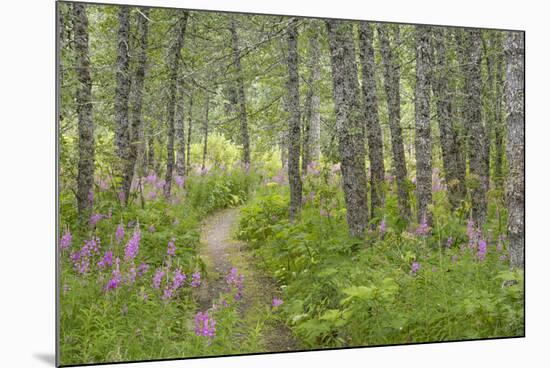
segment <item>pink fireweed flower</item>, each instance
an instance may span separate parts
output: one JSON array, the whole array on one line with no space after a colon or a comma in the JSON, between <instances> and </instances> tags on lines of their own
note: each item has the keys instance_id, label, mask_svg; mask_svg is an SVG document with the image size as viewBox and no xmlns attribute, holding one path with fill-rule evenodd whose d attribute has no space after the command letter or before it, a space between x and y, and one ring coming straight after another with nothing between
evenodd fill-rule
<instances>
[{"instance_id":1,"label":"pink fireweed flower","mask_svg":"<svg viewBox=\"0 0 550 368\"><path fill-rule=\"evenodd\" d=\"M156 231L156 230L155 226L151 225L148 227L148 231L152 233Z\"/></svg>"},{"instance_id":2,"label":"pink fireweed flower","mask_svg":"<svg viewBox=\"0 0 550 368\"><path fill-rule=\"evenodd\" d=\"M93 205L94 199L94 194L92 190L91 189L88 193L88 197L87 198L90 205Z\"/></svg>"},{"instance_id":3,"label":"pink fireweed flower","mask_svg":"<svg viewBox=\"0 0 550 368\"><path fill-rule=\"evenodd\" d=\"M123 191L119 191L121 192L118 192L118 197L121 202L124 202L126 198L126 196L124 192Z\"/></svg>"},{"instance_id":4,"label":"pink fireweed flower","mask_svg":"<svg viewBox=\"0 0 550 368\"><path fill-rule=\"evenodd\" d=\"M198 312L195 318L195 334L198 336L203 336L211 338L215 336L215 328L216 322L213 317L209 316L208 311L204 312Z\"/></svg>"},{"instance_id":5,"label":"pink fireweed flower","mask_svg":"<svg viewBox=\"0 0 550 368\"><path fill-rule=\"evenodd\" d=\"M234 296L235 301L242 299L244 288L244 275L238 273L236 268L232 267L229 274L226 277L226 282L228 286L228 291L236 290L238 292Z\"/></svg>"},{"instance_id":6,"label":"pink fireweed flower","mask_svg":"<svg viewBox=\"0 0 550 368\"><path fill-rule=\"evenodd\" d=\"M138 277L140 277L142 276L149 270L150 266L148 264L142 263L138 266L137 273Z\"/></svg>"},{"instance_id":7,"label":"pink fireweed flower","mask_svg":"<svg viewBox=\"0 0 550 368\"><path fill-rule=\"evenodd\" d=\"M278 184L283 184L285 181L285 174L283 169L279 170L277 174L272 178L273 182L277 183Z\"/></svg>"},{"instance_id":8,"label":"pink fireweed flower","mask_svg":"<svg viewBox=\"0 0 550 368\"><path fill-rule=\"evenodd\" d=\"M110 290L114 290L118 288L122 283L122 275L119 267L120 261L118 257L115 260L115 267L112 272L112 277L107 283L104 287L104 291L106 292Z\"/></svg>"},{"instance_id":9,"label":"pink fireweed flower","mask_svg":"<svg viewBox=\"0 0 550 368\"><path fill-rule=\"evenodd\" d=\"M421 267L419 263L415 261L415 262L412 263L411 268L411 273L414 275L419 271Z\"/></svg>"},{"instance_id":10,"label":"pink fireweed flower","mask_svg":"<svg viewBox=\"0 0 550 368\"><path fill-rule=\"evenodd\" d=\"M278 298L273 298L272 305L274 307L278 307L282 305L283 304L283 300Z\"/></svg>"},{"instance_id":11,"label":"pink fireweed flower","mask_svg":"<svg viewBox=\"0 0 550 368\"><path fill-rule=\"evenodd\" d=\"M90 262L90 258L94 255L99 253L99 238L93 237L91 239L86 241L79 251L72 252L69 259L73 262L73 266L76 271L81 274L87 273L89 270Z\"/></svg>"},{"instance_id":12,"label":"pink fireweed flower","mask_svg":"<svg viewBox=\"0 0 550 368\"><path fill-rule=\"evenodd\" d=\"M154 191L150 191L148 194L148 198L151 200L152 200L156 199L157 195L157 192L153 190Z\"/></svg>"},{"instance_id":13,"label":"pink fireweed flower","mask_svg":"<svg viewBox=\"0 0 550 368\"><path fill-rule=\"evenodd\" d=\"M487 250L487 244L485 240L484 239L480 239L478 243L478 249L477 256L480 261L484 261L486 256Z\"/></svg>"},{"instance_id":14,"label":"pink fireweed flower","mask_svg":"<svg viewBox=\"0 0 550 368\"><path fill-rule=\"evenodd\" d=\"M90 264L89 255L81 250L71 253L70 258L73 264L73 268L80 274L88 273Z\"/></svg>"},{"instance_id":15,"label":"pink fireweed flower","mask_svg":"<svg viewBox=\"0 0 550 368\"><path fill-rule=\"evenodd\" d=\"M108 182L106 179L99 178L97 181L97 183L101 191L105 191L108 190L109 187Z\"/></svg>"},{"instance_id":16,"label":"pink fireweed flower","mask_svg":"<svg viewBox=\"0 0 550 368\"><path fill-rule=\"evenodd\" d=\"M165 185L166 185L166 181L165 180L162 180L158 181L155 185L156 188L160 190L164 189Z\"/></svg>"},{"instance_id":17,"label":"pink fireweed flower","mask_svg":"<svg viewBox=\"0 0 550 368\"><path fill-rule=\"evenodd\" d=\"M380 221L379 229L379 233L380 235L384 235L386 231L386 226L385 219L382 219L381 223Z\"/></svg>"},{"instance_id":18,"label":"pink fireweed flower","mask_svg":"<svg viewBox=\"0 0 550 368\"><path fill-rule=\"evenodd\" d=\"M320 215L324 217L330 217L330 214L329 213L326 209L322 208L320 210Z\"/></svg>"},{"instance_id":19,"label":"pink fireweed flower","mask_svg":"<svg viewBox=\"0 0 550 368\"><path fill-rule=\"evenodd\" d=\"M176 175L174 179L175 179L176 184L181 188L183 187L185 182L185 178L182 176Z\"/></svg>"},{"instance_id":20,"label":"pink fireweed flower","mask_svg":"<svg viewBox=\"0 0 550 368\"><path fill-rule=\"evenodd\" d=\"M161 269L157 269L157 270L153 278L153 286L155 289L159 289L163 278L165 276L165 272Z\"/></svg>"},{"instance_id":21,"label":"pink fireweed flower","mask_svg":"<svg viewBox=\"0 0 550 368\"><path fill-rule=\"evenodd\" d=\"M318 176L320 175L320 170L319 170L317 162L313 161L311 161L307 166L307 175Z\"/></svg>"},{"instance_id":22,"label":"pink fireweed flower","mask_svg":"<svg viewBox=\"0 0 550 368\"><path fill-rule=\"evenodd\" d=\"M175 238L172 238L168 243L167 251L167 255L170 256L175 256L176 253Z\"/></svg>"},{"instance_id":23,"label":"pink fireweed flower","mask_svg":"<svg viewBox=\"0 0 550 368\"><path fill-rule=\"evenodd\" d=\"M118 225L115 232L115 238L117 243L119 243L123 240L125 233L124 227L122 224L118 224Z\"/></svg>"},{"instance_id":24,"label":"pink fireweed flower","mask_svg":"<svg viewBox=\"0 0 550 368\"><path fill-rule=\"evenodd\" d=\"M151 171L145 179L145 180L148 184L153 185L155 184L157 180L157 176L155 172L153 171Z\"/></svg>"},{"instance_id":25,"label":"pink fireweed flower","mask_svg":"<svg viewBox=\"0 0 550 368\"><path fill-rule=\"evenodd\" d=\"M97 213L91 215L89 221L90 226L95 227L100 220L104 217L104 215Z\"/></svg>"},{"instance_id":26,"label":"pink fireweed flower","mask_svg":"<svg viewBox=\"0 0 550 368\"><path fill-rule=\"evenodd\" d=\"M97 265L99 269L103 269L109 267L111 267L113 262L113 252L111 251L106 251L104 254L103 258L99 261L98 261Z\"/></svg>"},{"instance_id":27,"label":"pink fireweed flower","mask_svg":"<svg viewBox=\"0 0 550 368\"><path fill-rule=\"evenodd\" d=\"M177 269L174 274L172 284L172 288L177 290L178 289L183 285L187 277L186 276L180 269Z\"/></svg>"},{"instance_id":28,"label":"pink fireweed flower","mask_svg":"<svg viewBox=\"0 0 550 368\"><path fill-rule=\"evenodd\" d=\"M197 287L201 285L201 276L200 272L196 271L198 272L193 273L192 276L191 286L193 287Z\"/></svg>"},{"instance_id":29,"label":"pink fireweed flower","mask_svg":"<svg viewBox=\"0 0 550 368\"><path fill-rule=\"evenodd\" d=\"M139 228L136 228L136 229L133 234L131 239L128 242L125 249L125 261L128 261L134 259L137 254L139 250L139 247L141 235Z\"/></svg>"},{"instance_id":30,"label":"pink fireweed flower","mask_svg":"<svg viewBox=\"0 0 550 368\"><path fill-rule=\"evenodd\" d=\"M71 247L72 241L72 234L69 232L71 231L66 231L61 238L59 244L59 246L61 250L65 250Z\"/></svg>"},{"instance_id":31,"label":"pink fireweed flower","mask_svg":"<svg viewBox=\"0 0 550 368\"><path fill-rule=\"evenodd\" d=\"M128 283L126 284L131 284L135 283L137 275L137 272L135 266L132 265L132 266L128 272L127 278L126 282Z\"/></svg>"},{"instance_id":32,"label":"pink fireweed flower","mask_svg":"<svg viewBox=\"0 0 550 368\"><path fill-rule=\"evenodd\" d=\"M162 299L167 300L165 299L170 299L175 296L177 292L183 285L186 279L186 275L179 269L178 268L175 272L171 283L165 288L164 293Z\"/></svg>"},{"instance_id":33,"label":"pink fireweed flower","mask_svg":"<svg viewBox=\"0 0 550 368\"><path fill-rule=\"evenodd\" d=\"M423 218L421 222L415 231L415 234L421 236L427 235L429 233L430 229L430 228L427 223L425 218Z\"/></svg>"},{"instance_id":34,"label":"pink fireweed flower","mask_svg":"<svg viewBox=\"0 0 550 368\"><path fill-rule=\"evenodd\" d=\"M451 248L451 247L453 243L453 239L452 237L448 237L446 244L446 246L444 246L448 249Z\"/></svg>"}]
</instances>

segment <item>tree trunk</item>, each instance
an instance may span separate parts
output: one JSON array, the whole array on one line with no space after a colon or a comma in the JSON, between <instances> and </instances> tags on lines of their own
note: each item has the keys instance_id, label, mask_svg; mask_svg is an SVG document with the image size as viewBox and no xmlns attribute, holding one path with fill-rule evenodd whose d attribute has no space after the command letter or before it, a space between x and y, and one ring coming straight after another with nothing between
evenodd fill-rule
<instances>
[{"instance_id":1,"label":"tree trunk","mask_svg":"<svg viewBox=\"0 0 550 368\"><path fill-rule=\"evenodd\" d=\"M243 149L243 160L246 165L250 164L250 147L248 130L247 119L246 104L243 73L241 63L241 56L239 48L239 42L236 25L235 18L231 16L231 22L230 26L232 41L232 45L236 75L237 90L238 108L240 123L240 132Z\"/></svg>"},{"instance_id":2,"label":"tree trunk","mask_svg":"<svg viewBox=\"0 0 550 368\"><path fill-rule=\"evenodd\" d=\"M118 159L117 170L117 174L121 179L121 183L117 190L121 193L126 193L126 188L130 188L130 183L127 182L128 178L126 171L130 165L129 160L129 108L128 104L130 91L131 81L129 69L130 22L130 7L119 7L119 19L118 40L116 68L115 112L115 138L116 152ZM125 204L127 196L120 199Z\"/></svg>"},{"instance_id":3,"label":"tree trunk","mask_svg":"<svg viewBox=\"0 0 550 368\"><path fill-rule=\"evenodd\" d=\"M177 102L175 121L175 127L176 149L176 169L177 175L182 177L185 176L185 161L186 145L184 123L184 112L185 96L183 92L183 84L182 77L179 77L177 84L177 92L179 96Z\"/></svg>"},{"instance_id":4,"label":"tree trunk","mask_svg":"<svg viewBox=\"0 0 550 368\"><path fill-rule=\"evenodd\" d=\"M469 166L472 185L471 195L472 201L472 214L473 220L480 229L485 222L487 210L487 192L488 186L486 152L485 146L487 143L486 132L482 122L481 111L482 107L481 102L481 35L479 30L473 29L466 30L467 36L467 57L468 63L465 83L466 93L466 121L469 140Z\"/></svg>"},{"instance_id":5,"label":"tree trunk","mask_svg":"<svg viewBox=\"0 0 550 368\"><path fill-rule=\"evenodd\" d=\"M355 61L355 52L352 23L346 21L334 20L326 21L330 49L334 100L336 111L336 125L339 142L343 188L347 211L346 215L350 235L363 238L368 219L368 213L366 193L365 152L363 114L360 107L357 65Z\"/></svg>"},{"instance_id":6,"label":"tree trunk","mask_svg":"<svg viewBox=\"0 0 550 368\"><path fill-rule=\"evenodd\" d=\"M308 64L309 74L307 83L308 91L306 97L306 106L304 122L304 143L302 168L305 172L307 166L311 161L319 162L320 156L320 76L320 65L319 61L320 55L320 49L318 37L319 35L319 28L317 23L312 23L310 30Z\"/></svg>"},{"instance_id":7,"label":"tree trunk","mask_svg":"<svg viewBox=\"0 0 550 368\"><path fill-rule=\"evenodd\" d=\"M290 220L294 221L301 209L302 193L302 184L300 174L300 143L301 139L300 122L299 81L298 69L297 26L297 19L292 19L288 27L288 53L287 62L289 77L287 85L289 94L288 107L290 115L289 119L288 128L289 133L288 138L289 144L288 171L290 191Z\"/></svg>"},{"instance_id":8,"label":"tree trunk","mask_svg":"<svg viewBox=\"0 0 550 368\"><path fill-rule=\"evenodd\" d=\"M78 129L79 139L78 144L79 154L77 184L77 200L78 210L81 217L91 208L92 204L88 199L89 194L93 187L94 175L94 162L95 158L94 141L94 125L92 117L92 85L90 73L89 44L88 29L88 20L85 9L86 5L77 3L73 4L73 17L74 45L76 60L76 72L79 83L76 96L78 119Z\"/></svg>"},{"instance_id":9,"label":"tree trunk","mask_svg":"<svg viewBox=\"0 0 550 368\"><path fill-rule=\"evenodd\" d=\"M432 87L436 103L437 116L440 134L440 143L442 152L443 164L448 193L448 197L452 208L456 209L460 204L461 199L465 197L464 176L460 176L459 161L461 158L459 143L457 140L456 128L453 123L452 116L452 96L449 86L449 82L448 75L449 71L446 54L445 37L446 30L441 27L433 27L434 39L434 43L435 69Z\"/></svg>"},{"instance_id":10,"label":"tree trunk","mask_svg":"<svg viewBox=\"0 0 550 368\"><path fill-rule=\"evenodd\" d=\"M146 172L153 171L155 170L155 159L154 138L153 132L150 121L148 125L147 148L147 155L145 168Z\"/></svg>"},{"instance_id":11,"label":"tree trunk","mask_svg":"<svg viewBox=\"0 0 550 368\"><path fill-rule=\"evenodd\" d=\"M174 40L170 49L168 62L169 72L168 86L169 90L167 112L167 139L167 158L164 194L166 198L170 197L173 171L174 169L174 158L175 112L177 92L177 85L179 65L181 56L181 50L183 46L186 27L187 26L188 12L184 12L179 18L175 28Z\"/></svg>"},{"instance_id":12,"label":"tree trunk","mask_svg":"<svg viewBox=\"0 0 550 368\"><path fill-rule=\"evenodd\" d=\"M136 51L137 59L137 64L135 72L132 100L131 121L130 130L130 141L127 165L125 172L124 188L125 198L129 198L131 186L137 162L139 147L142 145L140 141L143 129L142 124L142 104L143 90L147 60L148 34L148 19L149 9L143 8L141 13L137 12L138 36L139 43Z\"/></svg>"},{"instance_id":13,"label":"tree trunk","mask_svg":"<svg viewBox=\"0 0 550 368\"><path fill-rule=\"evenodd\" d=\"M186 172L189 173L190 171L191 166L190 153L191 144L192 130L193 119L192 115L193 101L193 97L192 93L190 93L189 98L189 107L187 117L188 115L188 123L187 144L187 153Z\"/></svg>"},{"instance_id":14,"label":"tree trunk","mask_svg":"<svg viewBox=\"0 0 550 368\"><path fill-rule=\"evenodd\" d=\"M502 114L503 82L503 69L502 40L499 35L495 35L492 46L494 49L498 50L495 60L494 104L494 124L495 146L494 176L494 180L496 188L503 189L503 171L502 173L504 150L503 135L505 129Z\"/></svg>"},{"instance_id":15,"label":"tree trunk","mask_svg":"<svg viewBox=\"0 0 550 368\"><path fill-rule=\"evenodd\" d=\"M430 36L429 29L425 26L416 26L415 32L416 44L416 68L415 101L415 143L416 177L417 217L418 223L422 222L431 223L431 215L428 208L432 201L432 154L431 133L430 110L430 85L429 74L431 69L430 60Z\"/></svg>"},{"instance_id":16,"label":"tree trunk","mask_svg":"<svg viewBox=\"0 0 550 368\"><path fill-rule=\"evenodd\" d=\"M520 32L509 32L506 38L504 47L506 58L506 77L505 90L507 117L507 128L508 136L506 150L509 168L508 176L506 184L506 197L508 209L508 229L510 260L512 267L524 267L524 195L525 191L524 178L524 34Z\"/></svg>"},{"instance_id":17,"label":"tree trunk","mask_svg":"<svg viewBox=\"0 0 550 368\"><path fill-rule=\"evenodd\" d=\"M383 207L384 197L384 192L382 186L384 180L385 170L384 163L382 133L379 121L377 95L375 73L375 63L373 43L373 31L371 25L366 22L361 22L359 34L360 46L360 59L361 59L363 99L366 126L366 130L368 141L368 150L371 172L370 183L371 181L371 216L375 217L375 210Z\"/></svg>"},{"instance_id":18,"label":"tree trunk","mask_svg":"<svg viewBox=\"0 0 550 368\"><path fill-rule=\"evenodd\" d=\"M209 103L210 97L208 93L206 93L205 115L204 125L203 128L204 138L203 149L202 166L202 170L204 170L206 166L206 160L208 149L208 144L209 122Z\"/></svg>"},{"instance_id":19,"label":"tree trunk","mask_svg":"<svg viewBox=\"0 0 550 368\"><path fill-rule=\"evenodd\" d=\"M393 158L393 163L397 184L398 203L401 216L404 218L410 218L410 210L407 187L407 173L401 125L400 120L400 89L399 84L400 76L399 65L393 54L390 44L387 25L379 25L377 29L381 48L382 59L384 70L384 83L387 99Z\"/></svg>"}]
</instances>

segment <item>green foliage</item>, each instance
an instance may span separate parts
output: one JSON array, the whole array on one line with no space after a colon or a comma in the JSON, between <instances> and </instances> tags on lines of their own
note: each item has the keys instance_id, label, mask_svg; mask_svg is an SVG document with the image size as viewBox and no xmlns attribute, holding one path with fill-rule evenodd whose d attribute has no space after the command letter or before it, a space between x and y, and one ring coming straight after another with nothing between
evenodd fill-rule
<instances>
[{"instance_id":1,"label":"green foliage","mask_svg":"<svg viewBox=\"0 0 550 368\"><path fill-rule=\"evenodd\" d=\"M240 205L246 201L250 192L257 180L255 174L249 174L243 169L224 170L220 169L214 169L207 175L191 176L188 181L188 186L187 199L194 208L204 215L208 214L217 209Z\"/></svg>"},{"instance_id":2,"label":"green foliage","mask_svg":"<svg viewBox=\"0 0 550 368\"><path fill-rule=\"evenodd\" d=\"M208 135L208 140L206 162L210 165L218 167L220 166L231 167L238 161L241 155L241 151L239 147L232 143L222 135L218 133L213 133ZM201 143L195 143L191 145L190 154L191 162L199 163L202 162L203 156L204 138Z\"/></svg>"},{"instance_id":3,"label":"green foliage","mask_svg":"<svg viewBox=\"0 0 550 368\"><path fill-rule=\"evenodd\" d=\"M337 180L323 177L322 170L319 177L307 176L304 187L314 191L313 198L306 202L299 221L292 224L286 220L286 187L268 184L261 189L258 197L243 208L239 233L241 237L255 244L255 252L263 261L262 266L277 277L284 291L285 304L283 309L287 322L306 346L315 348L388 344L522 335L524 330L523 319L523 272L508 270L506 250L499 250L490 236L486 259L480 260L477 254L477 243L472 249L468 244L465 221L450 212L442 194L436 193L434 197L434 222L427 236L414 235L416 224L402 223L397 212L395 194L389 193L383 213L387 228L382 234L377 227L370 231L363 243L349 237L346 232L345 216L339 216L339 204L327 206L323 203L323 193L336 190ZM415 273L410 269L414 261L421 266ZM490 220L488 228L495 229L494 220ZM452 244L449 249L446 245L450 236Z\"/></svg>"}]
</instances>

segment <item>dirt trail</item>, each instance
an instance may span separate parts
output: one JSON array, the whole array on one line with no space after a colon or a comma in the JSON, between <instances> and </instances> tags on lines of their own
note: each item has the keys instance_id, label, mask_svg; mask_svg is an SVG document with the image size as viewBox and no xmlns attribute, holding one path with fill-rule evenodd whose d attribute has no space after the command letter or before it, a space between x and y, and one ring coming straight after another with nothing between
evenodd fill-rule
<instances>
[{"instance_id":1,"label":"dirt trail","mask_svg":"<svg viewBox=\"0 0 550 368\"><path fill-rule=\"evenodd\" d=\"M262 322L257 320L271 304L273 296L277 295L277 286L272 279L263 274L255 265L258 261L246 249L246 243L232 239L232 232L238 219L239 208L231 208L217 212L206 219L204 223L201 238L202 243L201 256L206 263L208 275L199 294L199 304L202 311L211 307L213 302L226 287L225 277L233 266L237 268L239 272L245 275L244 290L244 295L240 310L244 323L252 327ZM263 351L277 352L282 351L290 351L299 349L298 343L287 326L281 322L271 320L263 324L261 333L263 345Z\"/></svg>"}]
</instances>

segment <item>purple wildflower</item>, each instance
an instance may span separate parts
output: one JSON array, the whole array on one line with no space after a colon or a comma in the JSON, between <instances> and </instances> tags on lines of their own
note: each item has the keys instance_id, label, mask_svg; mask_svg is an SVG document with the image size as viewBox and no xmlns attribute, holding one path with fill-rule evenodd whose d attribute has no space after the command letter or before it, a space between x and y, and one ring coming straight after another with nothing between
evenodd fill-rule
<instances>
[{"instance_id":1,"label":"purple wildflower","mask_svg":"<svg viewBox=\"0 0 550 368\"><path fill-rule=\"evenodd\" d=\"M149 192L148 197L148 198L152 200L156 199L157 195L157 192L153 190L154 191Z\"/></svg>"},{"instance_id":2,"label":"purple wildflower","mask_svg":"<svg viewBox=\"0 0 550 368\"><path fill-rule=\"evenodd\" d=\"M134 259L137 254L139 250L139 247L141 235L139 228L137 228L134 232L131 239L128 242L125 249L125 261L128 261Z\"/></svg>"},{"instance_id":3,"label":"purple wildflower","mask_svg":"<svg viewBox=\"0 0 550 368\"><path fill-rule=\"evenodd\" d=\"M423 236L428 234L430 230L430 228L427 223L425 216L415 231L416 235Z\"/></svg>"},{"instance_id":4,"label":"purple wildflower","mask_svg":"<svg viewBox=\"0 0 550 368\"><path fill-rule=\"evenodd\" d=\"M162 279L165 275L165 272L158 268L153 278L153 286L155 289L159 289L162 281Z\"/></svg>"},{"instance_id":5,"label":"purple wildflower","mask_svg":"<svg viewBox=\"0 0 550 368\"><path fill-rule=\"evenodd\" d=\"M125 233L124 226L121 224L119 224L116 229L115 234L115 238L117 243L120 243L124 237Z\"/></svg>"},{"instance_id":6,"label":"purple wildflower","mask_svg":"<svg viewBox=\"0 0 550 368\"><path fill-rule=\"evenodd\" d=\"M130 284L131 284L135 283L136 279L137 273L136 269L134 265L133 264L128 273L127 279L127 283Z\"/></svg>"},{"instance_id":7,"label":"purple wildflower","mask_svg":"<svg viewBox=\"0 0 550 368\"><path fill-rule=\"evenodd\" d=\"M148 231L152 233L156 231L156 229L154 225L150 225L148 228Z\"/></svg>"},{"instance_id":8,"label":"purple wildflower","mask_svg":"<svg viewBox=\"0 0 550 368\"><path fill-rule=\"evenodd\" d=\"M319 168L318 167L318 163L315 161L311 161L307 166L307 175L318 176L319 176L320 172Z\"/></svg>"},{"instance_id":9,"label":"purple wildflower","mask_svg":"<svg viewBox=\"0 0 550 368\"><path fill-rule=\"evenodd\" d=\"M183 284L185 281L187 277L186 277L185 273L181 272L181 270L179 269L177 269L173 277L172 288L176 290L180 288Z\"/></svg>"},{"instance_id":10,"label":"purple wildflower","mask_svg":"<svg viewBox=\"0 0 550 368\"><path fill-rule=\"evenodd\" d=\"M166 185L166 181L165 180L162 180L158 181L155 185L156 188L160 190L164 189L165 185Z\"/></svg>"},{"instance_id":11,"label":"purple wildflower","mask_svg":"<svg viewBox=\"0 0 550 368\"><path fill-rule=\"evenodd\" d=\"M415 262L412 263L411 268L411 272L412 274L416 274L419 270L421 267L419 263L415 261Z\"/></svg>"},{"instance_id":12,"label":"purple wildflower","mask_svg":"<svg viewBox=\"0 0 550 368\"><path fill-rule=\"evenodd\" d=\"M111 267L113 262L113 252L111 251L106 251L103 257L97 264L100 269L105 269L103 268Z\"/></svg>"},{"instance_id":13,"label":"purple wildflower","mask_svg":"<svg viewBox=\"0 0 550 368\"><path fill-rule=\"evenodd\" d=\"M119 191L121 192L118 192L118 197L119 201L124 202L126 200L126 196L124 192L123 191Z\"/></svg>"},{"instance_id":14,"label":"purple wildflower","mask_svg":"<svg viewBox=\"0 0 550 368\"><path fill-rule=\"evenodd\" d=\"M385 219L382 219L381 223L380 221L379 229L379 233L380 235L384 235L386 230L386 226Z\"/></svg>"},{"instance_id":15,"label":"purple wildflower","mask_svg":"<svg viewBox=\"0 0 550 368\"><path fill-rule=\"evenodd\" d=\"M97 213L91 215L89 221L90 226L95 227L98 222L104 217L104 215Z\"/></svg>"},{"instance_id":16,"label":"purple wildflower","mask_svg":"<svg viewBox=\"0 0 550 368\"><path fill-rule=\"evenodd\" d=\"M278 298L274 298L272 302L272 306L274 307L278 307L283 304L283 300Z\"/></svg>"},{"instance_id":17,"label":"purple wildflower","mask_svg":"<svg viewBox=\"0 0 550 368\"><path fill-rule=\"evenodd\" d=\"M64 250L70 248L72 243L72 234L69 232L71 231L66 231L63 235L60 240L59 246L61 250Z\"/></svg>"},{"instance_id":18,"label":"purple wildflower","mask_svg":"<svg viewBox=\"0 0 550 368\"><path fill-rule=\"evenodd\" d=\"M152 185L154 185L155 184L157 180L157 176L155 172L151 171L147 177L145 178L146 182Z\"/></svg>"},{"instance_id":19,"label":"purple wildflower","mask_svg":"<svg viewBox=\"0 0 550 368\"><path fill-rule=\"evenodd\" d=\"M148 264L142 263L138 266L137 273L137 275L140 277L148 271L150 267Z\"/></svg>"},{"instance_id":20,"label":"purple wildflower","mask_svg":"<svg viewBox=\"0 0 550 368\"><path fill-rule=\"evenodd\" d=\"M228 286L228 291L236 290L237 292L234 297L235 302L242 299L244 287L244 275L238 273L236 268L232 267L229 273L226 278L226 282Z\"/></svg>"},{"instance_id":21,"label":"purple wildflower","mask_svg":"<svg viewBox=\"0 0 550 368\"><path fill-rule=\"evenodd\" d=\"M94 194L92 190L91 189L88 193L88 197L87 198L90 205L92 206L94 201Z\"/></svg>"},{"instance_id":22,"label":"purple wildflower","mask_svg":"<svg viewBox=\"0 0 550 368\"><path fill-rule=\"evenodd\" d=\"M446 248L448 249L452 246L453 242L453 238L451 237L450 236L447 240L446 244Z\"/></svg>"},{"instance_id":23,"label":"purple wildflower","mask_svg":"<svg viewBox=\"0 0 550 368\"><path fill-rule=\"evenodd\" d=\"M105 286L104 289L105 292L116 289L117 288L121 285L122 281L122 275L119 267L120 261L118 257L115 260L115 268L114 268L112 273L112 277Z\"/></svg>"},{"instance_id":24,"label":"purple wildflower","mask_svg":"<svg viewBox=\"0 0 550 368\"><path fill-rule=\"evenodd\" d=\"M478 243L478 250L477 255L480 261L484 261L486 256L487 250L487 244L485 240L484 239L480 239Z\"/></svg>"},{"instance_id":25,"label":"purple wildflower","mask_svg":"<svg viewBox=\"0 0 550 368\"><path fill-rule=\"evenodd\" d=\"M198 272L193 273L192 276L191 286L193 287L197 287L201 285L201 276L200 272L196 271Z\"/></svg>"},{"instance_id":26,"label":"purple wildflower","mask_svg":"<svg viewBox=\"0 0 550 368\"><path fill-rule=\"evenodd\" d=\"M195 334L198 336L204 336L212 338L215 334L215 329L216 321L209 315L207 310L206 312L198 312L195 318Z\"/></svg>"},{"instance_id":27,"label":"purple wildflower","mask_svg":"<svg viewBox=\"0 0 550 368\"><path fill-rule=\"evenodd\" d=\"M175 238L172 238L168 243L167 251L167 255L170 256L175 256L176 252L176 247L174 241L175 243Z\"/></svg>"},{"instance_id":28,"label":"purple wildflower","mask_svg":"<svg viewBox=\"0 0 550 368\"><path fill-rule=\"evenodd\" d=\"M183 187L185 182L185 178L182 176L176 175L174 179L175 179L176 184L181 188Z\"/></svg>"}]
</instances>

